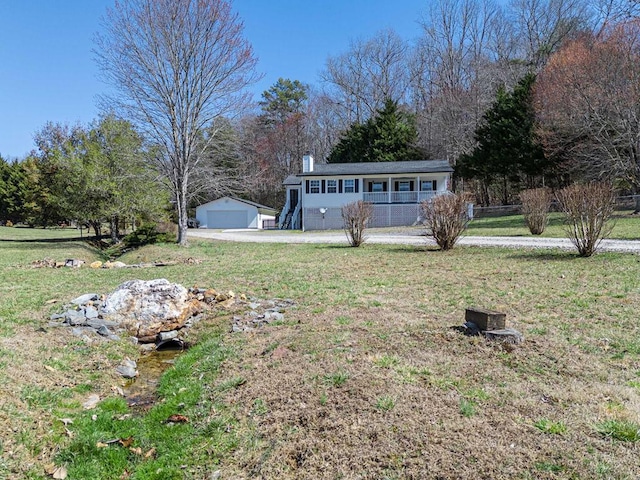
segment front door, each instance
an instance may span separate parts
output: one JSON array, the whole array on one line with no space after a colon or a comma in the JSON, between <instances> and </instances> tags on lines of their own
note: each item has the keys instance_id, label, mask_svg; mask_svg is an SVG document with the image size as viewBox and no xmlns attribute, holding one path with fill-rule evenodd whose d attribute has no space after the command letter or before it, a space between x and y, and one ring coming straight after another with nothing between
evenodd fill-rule
<instances>
[{"instance_id":1,"label":"front door","mask_svg":"<svg viewBox=\"0 0 640 480\"><path fill-rule=\"evenodd\" d=\"M297 189L293 189L289 190L290 194L289 203L291 209L293 209L297 206L299 199L299 190Z\"/></svg>"}]
</instances>

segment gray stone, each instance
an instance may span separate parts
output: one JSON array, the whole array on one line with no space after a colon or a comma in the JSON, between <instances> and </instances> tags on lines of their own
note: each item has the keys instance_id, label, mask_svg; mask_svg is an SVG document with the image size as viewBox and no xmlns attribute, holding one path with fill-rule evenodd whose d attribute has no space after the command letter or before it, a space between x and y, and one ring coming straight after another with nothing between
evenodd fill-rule
<instances>
[{"instance_id":1,"label":"gray stone","mask_svg":"<svg viewBox=\"0 0 640 480\"><path fill-rule=\"evenodd\" d=\"M88 306L84 308L84 315L88 320L98 318L99 314L97 309L91 306Z\"/></svg>"},{"instance_id":2,"label":"gray stone","mask_svg":"<svg viewBox=\"0 0 640 480\"><path fill-rule=\"evenodd\" d=\"M266 311L264 315L264 319L269 322L280 321L284 320L284 316L282 313L273 311Z\"/></svg>"},{"instance_id":3,"label":"gray stone","mask_svg":"<svg viewBox=\"0 0 640 480\"><path fill-rule=\"evenodd\" d=\"M94 334L95 336L95 331L89 328L83 327L73 327L71 331L72 335L79 337L87 336L89 334Z\"/></svg>"},{"instance_id":4,"label":"gray stone","mask_svg":"<svg viewBox=\"0 0 640 480\"><path fill-rule=\"evenodd\" d=\"M97 333L104 337L108 337L113 334L112 333L109 329L109 328L104 325L103 325L98 328Z\"/></svg>"},{"instance_id":5,"label":"gray stone","mask_svg":"<svg viewBox=\"0 0 640 480\"><path fill-rule=\"evenodd\" d=\"M84 312L75 310L67 310L65 313L65 322L72 326L83 325L85 324Z\"/></svg>"},{"instance_id":6,"label":"gray stone","mask_svg":"<svg viewBox=\"0 0 640 480\"><path fill-rule=\"evenodd\" d=\"M201 307L198 301L189 297L188 290L181 285L169 283L165 278L147 281L135 280L124 283L106 298L104 306L101 312L103 318L115 322L129 333L139 338L148 337L155 337L159 332L174 330L182 327L188 319L198 313Z\"/></svg>"},{"instance_id":7,"label":"gray stone","mask_svg":"<svg viewBox=\"0 0 640 480\"><path fill-rule=\"evenodd\" d=\"M88 303L93 301L98 300L99 296L97 295L99 294L92 293L88 294L82 295L72 300L71 303L75 305L84 305Z\"/></svg>"},{"instance_id":8,"label":"gray stone","mask_svg":"<svg viewBox=\"0 0 640 480\"><path fill-rule=\"evenodd\" d=\"M249 303L249 308L253 310L257 309L261 306L260 305L259 303L251 302L253 303Z\"/></svg>"},{"instance_id":9,"label":"gray stone","mask_svg":"<svg viewBox=\"0 0 640 480\"><path fill-rule=\"evenodd\" d=\"M170 340L178 337L178 331L174 330L166 332L160 332L157 337L157 341L160 342Z\"/></svg>"},{"instance_id":10,"label":"gray stone","mask_svg":"<svg viewBox=\"0 0 640 480\"><path fill-rule=\"evenodd\" d=\"M87 325L93 328L98 329L103 326L108 327L116 327L117 323L113 322L97 317L98 318L86 319L86 325Z\"/></svg>"},{"instance_id":11,"label":"gray stone","mask_svg":"<svg viewBox=\"0 0 640 480\"><path fill-rule=\"evenodd\" d=\"M135 367L133 367L129 365L119 365L116 369L117 373L121 375L122 377L127 378L134 378L138 376L138 372Z\"/></svg>"},{"instance_id":12,"label":"gray stone","mask_svg":"<svg viewBox=\"0 0 640 480\"><path fill-rule=\"evenodd\" d=\"M498 341L504 343L515 345L522 343L524 341L524 337L522 333L514 329L508 328L507 329L493 330L483 332L485 336L488 340L494 341Z\"/></svg>"},{"instance_id":13,"label":"gray stone","mask_svg":"<svg viewBox=\"0 0 640 480\"><path fill-rule=\"evenodd\" d=\"M53 320L58 320L66 318L64 313L56 313L58 314L53 314L50 316L50 320L55 321Z\"/></svg>"}]
</instances>

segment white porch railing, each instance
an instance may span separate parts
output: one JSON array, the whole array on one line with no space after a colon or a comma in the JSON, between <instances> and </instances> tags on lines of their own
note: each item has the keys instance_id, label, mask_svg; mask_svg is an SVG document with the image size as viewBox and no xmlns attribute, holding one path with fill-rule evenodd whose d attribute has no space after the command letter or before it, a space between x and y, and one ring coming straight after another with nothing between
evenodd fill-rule
<instances>
[{"instance_id":1,"label":"white porch railing","mask_svg":"<svg viewBox=\"0 0 640 480\"><path fill-rule=\"evenodd\" d=\"M363 193L363 200L374 204L395 203L407 203L414 204L419 203L425 200L428 200L445 192L431 191L419 191L401 192L394 191L390 192L385 192Z\"/></svg>"}]
</instances>

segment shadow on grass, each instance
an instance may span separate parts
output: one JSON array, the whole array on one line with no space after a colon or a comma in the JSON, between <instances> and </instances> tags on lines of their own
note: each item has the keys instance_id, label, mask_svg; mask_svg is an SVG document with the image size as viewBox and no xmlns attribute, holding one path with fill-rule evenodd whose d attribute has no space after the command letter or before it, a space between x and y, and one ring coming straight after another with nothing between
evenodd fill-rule
<instances>
[{"instance_id":1,"label":"shadow on grass","mask_svg":"<svg viewBox=\"0 0 640 480\"><path fill-rule=\"evenodd\" d=\"M0 242L15 243L40 243L47 244L54 243L77 242L85 242L89 240L99 239L99 237L88 237L75 237L53 238L44 238L22 239L1 239L0 237Z\"/></svg>"},{"instance_id":2,"label":"shadow on grass","mask_svg":"<svg viewBox=\"0 0 640 480\"><path fill-rule=\"evenodd\" d=\"M525 252L519 252L508 255L508 258L516 260L543 261L569 261L576 260L581 258L578 253L572 250L532 250Z\"/></svg>"}]
</instances>

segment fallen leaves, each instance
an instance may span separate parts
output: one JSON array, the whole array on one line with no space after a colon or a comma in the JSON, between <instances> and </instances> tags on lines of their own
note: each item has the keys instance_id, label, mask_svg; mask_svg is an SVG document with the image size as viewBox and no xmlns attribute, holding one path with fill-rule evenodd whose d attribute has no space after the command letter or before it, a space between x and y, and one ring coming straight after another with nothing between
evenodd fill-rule
<instances>
[{"instance_id":1,"label":"fallen leaves","mask_svg":"<svg viewBox=\"0 0 640 480\"><path fill-rule=\"evenodd\" d=\"M155 457L156 453L155 447L152 448L145 452L143 450L141 447L134 447L133 445L135 440L133 436L126 438L121 438L103 441L96 442L96 448L107 448L113 445L118 445L124 448L128 448L130 452L137 456L141 456L145 459L150 459Z\"/></svg>"},{"instance_id":2,"label":"fallen leaves","mask_svg":"<svg viewBox=\"0 0 640 480\"><path fill-rule=\"evenodd\" d=\"M63 480L67 478L67 469L63 466L57 466L54 464L45 465L45 472L54 479L59 480Z\"/></svg>"},{"instance_id":3,"label":"fallen leaves","mask_svg":"<svg viewBox=\"0 0 640 480\"><path fill-rule=\"evenodd\" d=\"M167 420L168 423L187 423L189 422L189 418L183 415L177 414L172 414Z\"/></svg>"}]
</instances>

